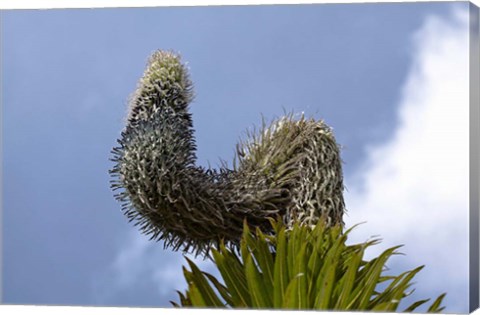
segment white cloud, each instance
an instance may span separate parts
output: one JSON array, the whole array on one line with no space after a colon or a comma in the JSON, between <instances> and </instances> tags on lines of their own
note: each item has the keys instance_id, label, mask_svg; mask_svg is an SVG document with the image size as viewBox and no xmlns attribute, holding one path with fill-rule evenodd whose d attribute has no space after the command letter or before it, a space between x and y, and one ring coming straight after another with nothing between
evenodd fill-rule
<instances>
[{"instance_id":1,"label":"white cloud","mask_svg":"<svg viewBox=\"0 0 480 315\"><path fill-rule=\"evenodd\" d=\"M182 252L174 252L170 249L164 249L162 243L150 241L147 236L143 235L133 228L126 238L126 244L117 254L114 260L100 277L95 280L94 287L96 302L99 304L111 304L118 300L118 297L130 292L133 294L138 292L138 288L153 287L158 291L153 294L158 296L158 301L164 304L162 306L170 306L169 300L179 302L176 290L183 292L188 288L183 275L182 266L187 266L187 263ZM213 265L210 260L204 259L200 256L196 258L191 255L185 255L194 262L201 270L209 272L219 279L219 275L215 270L211 270Z\"/></svg>"},{"instance_id":2,"label":"white cloud","mask_svg":"<svg viewBox=\"0 0 480 315\"><path fill-rule=\"evenodd\" d=\"M370 255L378 254L378 250L392 245L405 244L401 251L407 255L397 259L411 266L427 264L418 280L417 289L428 286L433 292L448 291L447 311L467 311L468 295L468 271L469 125L469 78L468 11L454 7L450 19L430 15L413 38L413 63L403 88L398 110L398 126L392 138L387 143L367 147L368 157L365 164L347 185L348 191L345 195L348 213L345 219L347 226L366 221L352 233L353 241L363 241L373 235L380 235L384 244Z\"/></svg>"}]
</instances>

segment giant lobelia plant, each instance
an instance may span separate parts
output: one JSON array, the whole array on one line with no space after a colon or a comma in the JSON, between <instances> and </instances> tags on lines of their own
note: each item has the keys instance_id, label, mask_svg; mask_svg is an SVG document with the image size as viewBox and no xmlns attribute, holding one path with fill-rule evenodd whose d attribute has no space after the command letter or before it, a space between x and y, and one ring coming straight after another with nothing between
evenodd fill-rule
<instances>
[{"instance_id":1,"label":"giant lobelia plant","mask_svg":"<svg viewBox=\"0 0 480 315\"><path fill-rule=\"evenodd\" d=\"M185 295L179 292L181 306L210 306L360 310L397 310L400 300L407 296L411 280L421 267L397 276L386 276L382 274L386 261L397 249L389 249L379 257L368 262L363 260L363 250L376 242L348 246L344 244L349 231L343 232L343 216L345 209L343 194L343 179L339 147L330 128L322 121L289 115L273 121L268 127L264 122L259 131L249 134L248 138L237 145L237 152L232 168L208 169L196 165L195 144L192 118L188 108L193 98L192 83L179 55L166 51L155 51L149 59L146 70L130 100L127 122L116 147L112 150L114 166L110 171L112 178L111 185L125 215L146 234L174 250L190 251L213 259L223 278L224 284L210 275L201 271L189 260L190 271L183 269L189 287ZM429 311L440 311L443 294L430 307ZM383 293L377 292L377 285L388 280L392 281ZM427 301L422 299L406 309L410 311Z\"/></svg>"}]
</instances>

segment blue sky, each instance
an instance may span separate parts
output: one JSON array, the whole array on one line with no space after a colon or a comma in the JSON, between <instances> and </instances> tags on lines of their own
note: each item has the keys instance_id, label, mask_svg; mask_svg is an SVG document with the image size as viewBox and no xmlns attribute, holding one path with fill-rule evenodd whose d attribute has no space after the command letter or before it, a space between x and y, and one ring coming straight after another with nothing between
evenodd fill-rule
<instances>
[{"instance_id":1,"label":"blue sky","mask_svg":"<svg viewBox=\"0 0 480 315\"><path fill-rule=\"evenodd\" d=\"M236 142L245 135L245 130L259 124L262 115L268 120L283 115L284 109L323 119L334 129L337 140L341 145L347 189L348 223L371 222L359 227L359 238L380 234L386 242L406 243L405 255L392 264L399 271L436 260L417 242L407 242L419 219L406 210L395 214L395 220L388 220L391 214L378 215L388 204L379 202L380 194L374 188L376 180L390 179L395 193L387 192L400 200L411 200L405 207L415 208L448 204L445 212L469 210L456 207L463 202L462 189L446 199L434 197L447 195L441 186L433 186L439 193L427 200L411 197L410 191L433 184L412 173L419 169L402 167L393 157L400 152L402 142L418 138L407 136L412 129L421 135L439 135L437 129L423 129L415 124L415 117L441 117L428 111L428 99L436 99L437 85L432 85L429 52L453 51L434 45L443 38L462 31L464 16L455 10L468 8L466 3L405 3L401 4L350 4L122 9L80 9L5 11L1 13L2 51L3 169L3 302L18 304L170 306L168 301L176 298L174 290L185 287L181 275L182 256L147 240L122 215L109 187L110 152L123 127L127 100L143 71L148 54L159 48L177 50L188 63L197 96L191 107L196 132L198 164L216 167L221 159L231 160ZM464 297L468 274L457 272L444 290L429 281L453 266L463 266L464 252L431 239L427 247L459 259L432 269L417 285L416 299L432 297L450 289L446 304L449 312L465 312L468 306ZM463 215L452 225L451 218L434 213L418 239L430 238L435 229L448 226L456 233L469 223ZM452 167L450 177L462 181L465 170ZM384 163L389 175L401 172L412 181L382 175ZM448 168L431 162L431 176ZM452 39L445 44L447 48L462 46ZM448 80L451 69L447 68L441 77ZM459 231L457 241L467 241ZM458 115L459 126L465 117ZM424 88L425 93L418 92L416 87ZM463 165L462 159L451 165ZM396 231L388 240L388 231ZM440 59L437 64L449 64Z\"/></svg>"}]
</instances>

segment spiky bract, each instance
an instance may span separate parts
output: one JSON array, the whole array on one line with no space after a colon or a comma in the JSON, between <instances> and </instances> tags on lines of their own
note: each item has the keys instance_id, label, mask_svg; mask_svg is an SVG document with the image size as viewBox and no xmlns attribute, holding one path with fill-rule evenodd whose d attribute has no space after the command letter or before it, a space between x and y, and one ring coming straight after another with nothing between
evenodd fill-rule
<instances>
[{"instance_id":1,"label":"spiky bract","mask_svg":"<svg viewBox=\"0 0 480 315\"><path fill-rule=\"evenodd\" d=\"M122 209L129 219L135 221L152 239L165 241L165 245L186 251L207 252L212 245L218 245L221 240L236 247L242 234L244 219L252 227L257 227L267 233L272 232L268 218L281 216L289 227L295 222L312 226L321 218L330 225L343 224L342 217L344 211L342 170L339 149L331 130L324 122L288 115L274 122L268 127L264 124L259 132L237 146L238 152L234 169L222 168L217 171L196 166L195 145L191 115L188 111L188 106L193 97L192 85L185 67L176 53L157 51L150 58L144 75L131 99L127 125L118 141L119 146L113 149L112 188L122 190L115 196L122 204Z\"/></svg>"}]
</instances>

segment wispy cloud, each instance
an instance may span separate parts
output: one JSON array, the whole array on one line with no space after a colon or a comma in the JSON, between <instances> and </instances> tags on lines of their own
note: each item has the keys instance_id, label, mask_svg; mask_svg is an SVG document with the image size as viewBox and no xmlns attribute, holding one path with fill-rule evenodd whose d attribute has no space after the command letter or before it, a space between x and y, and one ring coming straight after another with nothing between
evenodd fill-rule
<instances>
[{"instance_id":1,"label":"wispy cloud","mask_svg":"<svg viewBox=\"0 0 480 315\"><path fill-rule=\"evenodd\" d=\"M365 221L352 235L354 241L363 241L373 235L380 235L384 242L383 249L387 246L406 244L402 251L407 255L398 259L410 266L427 265L419 277L417 287L432 296L446 290L449 294L446 303L450 312L466 312L468 303L468 221L469 135L468 114L469 110L468 89L469 76L468 52L468 11L453 6L451 17L429 16L421 28L413 37L413 63L403 89L397 112L398 126L392 138L386 143L367 147L368 158L357 174L347 182L346 204L349 211L346 221L348 226Z\"/></svg>"},{"instance_id":2,"label":"wispy cloud","mask_svg":"<svg viewBox=\"0 0 480 315\"><path fill-rule=\"evenodd\" d=\"M132 230L126 238L126 244L117 254L114 260L94 282L95 298L98 304L103 305L118 304L119 297L126 295L131 297L125 303L131 306L144 306L146 300L142 296L142 291L155 291L150 293L161 306L170 307L169 300L179 302L176 290L183 292L187 286L183 275L182 266L187 264L182 252L174 252L168 249L164 250L162 243L153 242L136 230ZM201 257L194 258L190 255L186 255L202 269L208 271L218 277L217 273L212 268L212 262Z\"/></svg>"}]
</instances>

